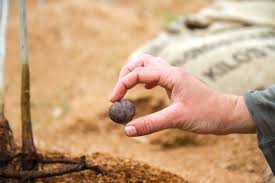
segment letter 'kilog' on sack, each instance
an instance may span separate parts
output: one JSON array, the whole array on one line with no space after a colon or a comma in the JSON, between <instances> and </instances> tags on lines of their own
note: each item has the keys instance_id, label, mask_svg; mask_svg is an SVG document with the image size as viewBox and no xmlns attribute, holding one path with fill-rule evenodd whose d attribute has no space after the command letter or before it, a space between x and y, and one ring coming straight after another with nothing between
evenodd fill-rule
<instances>
[{"instance_id":1,"label":"letter 'kilog' on sack","mask_svg":"<svg viewBox=\"0 0 275 183\"><path fill-rule=\"evenodd\" d=\"M169 25L166 30L155 39L147 44L142 48L131 55L130 60L140 55L146 53L161 57L167 61L171 65L183 68L205 82L210 86L221 91L236 94L242 94L248 90L265 88L275 83L275 1L268 0L236 1L219 1L195 15L188 17L180 17Z\"/></svg>"}]
</instances>

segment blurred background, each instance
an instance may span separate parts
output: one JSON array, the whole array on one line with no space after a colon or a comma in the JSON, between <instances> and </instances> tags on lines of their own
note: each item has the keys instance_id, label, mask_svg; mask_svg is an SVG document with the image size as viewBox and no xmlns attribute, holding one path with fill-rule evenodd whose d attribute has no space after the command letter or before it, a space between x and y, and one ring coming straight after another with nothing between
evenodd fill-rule
<instances>
[{"instance_id":1,"label":"blurred background","mask_svg":"<svg viewBox=\"0 0 275 183\"><path fill-rule=\"evenodd\" d=\"M129 55L147 41L155 37L170 22L177 16L191 14L210 4L211 0L142 0L136 1L124 0L27 0L27 10L29 41L29 52L31 79L31 97L32 113L35 142L40 151L55 151L69 153L73 155L86 154L97 152L109 153L122 158L132 158L178 175L192 182L230 183L235 182L249 183L254 182L263 182L263 174L265 170L266 163L257 147L256 135L231 135L218 137L210 135L206 136L172 130L155 134L149 137L135 138L128 138L123 133L123 127L111 122L107 114L109 106L109 96L112 88L116 81L120 69L126 62ZM7 42L7 58L6 71L8 86L6 101L6 112L16 137L16 141L20 144L20 73L18 9L17 1L10 1L10 15ZM158 87L151 91L145 90L141 87L137 87L128 93L126 98L133 100L137 109L137 116L144 115L163 108L169 104L164 91Z\"/></svg>"}]
</instances>

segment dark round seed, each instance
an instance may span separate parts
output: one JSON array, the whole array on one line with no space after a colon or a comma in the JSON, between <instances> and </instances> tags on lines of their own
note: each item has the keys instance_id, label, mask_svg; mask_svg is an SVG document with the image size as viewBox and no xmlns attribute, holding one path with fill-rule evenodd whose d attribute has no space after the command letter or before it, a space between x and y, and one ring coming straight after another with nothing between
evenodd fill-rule
<instances>
[{"instance_id":1,"label":"dark round seed","mask_svg":"<svg viewBox=\"0 0 275 183\"><path fill-rule=\"evenodd\" d=\"M111 105L109 109L109 115L112 120L117 123L121 124L125 124L132 120L135 114L135 107L133 103L129 100L124 99L120 101L118 101L116 102Z\"/></svg>"}]
</instances>

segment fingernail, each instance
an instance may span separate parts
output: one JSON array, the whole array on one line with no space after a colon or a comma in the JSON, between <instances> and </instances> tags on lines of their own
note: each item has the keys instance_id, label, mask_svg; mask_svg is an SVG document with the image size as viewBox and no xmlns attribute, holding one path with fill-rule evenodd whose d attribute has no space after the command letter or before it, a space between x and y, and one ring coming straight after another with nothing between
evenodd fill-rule
<instances>
[{"instance_id":1,"label":"fingernail","mask_svg":"<svg viewBox=\"0 0 275 183\"><path fill-rule=\"evenodd\" d=\"M109 98L110 103L111 102L114 102L114 97L113 93L112 93Z\"/></svg>"},{"instance_id":2,"label":"fingernail","mask_svg":"<svg viewBox=\"0 0 275 183\"><path fill-rule=\"evenodd\" d=\"M127 136L136 136L137 132L135 127L133 126L126 126L125 128L125 132Z\"/></svg>"}]
</instances>

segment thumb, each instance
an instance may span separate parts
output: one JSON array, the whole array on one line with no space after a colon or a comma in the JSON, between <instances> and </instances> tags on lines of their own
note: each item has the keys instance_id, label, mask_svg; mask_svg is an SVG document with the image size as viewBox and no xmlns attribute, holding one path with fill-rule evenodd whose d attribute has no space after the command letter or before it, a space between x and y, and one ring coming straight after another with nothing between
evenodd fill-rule
<instances>
[{"instance_id":1,"label":"thumb","mask_svg":"<svg viewBox=\"0 0 275 183\"><path fill-rule=\"evenodd\" d=\"M170 106L152 114L139 118L138 118L127 124L124 130L126 135L130 137L141 136L146 135L163 130L174 127L177 120L179 116L180 112L179 106L175 104L170 105Z\"/></svg>"}]
</instances>

